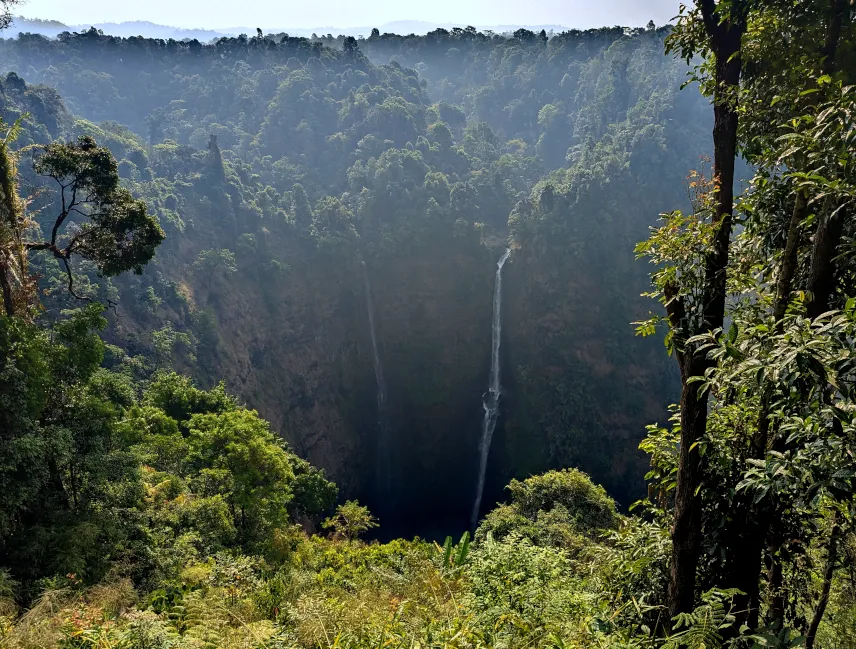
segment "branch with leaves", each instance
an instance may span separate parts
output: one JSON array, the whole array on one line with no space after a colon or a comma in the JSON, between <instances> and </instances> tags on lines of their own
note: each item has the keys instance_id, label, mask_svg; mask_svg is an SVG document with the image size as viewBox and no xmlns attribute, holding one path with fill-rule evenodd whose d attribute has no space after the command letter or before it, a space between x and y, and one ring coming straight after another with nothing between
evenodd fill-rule
<instances>
[{"instance_id":1,"label":"branch with leaves","mask_svg":"<svg viewBox=\"0 0 856 649\"><path fill-rule=\"evenodd\" d=\"M75 292L71 261L74 255L94 262L101 276L114 276L130 270L140 274L165 236L156 219L150 214L144 201L136 199L120 185L117 163L107 147L99 147L91 137L82 136L75 142L58 142L42 147L35 157L33 165L35 173L51 182L57 194L57 214L50 226L50 238L26 242L25 247L31 251L47 251L62 263L68 279L67 289L76 299L89 299Z\"/></svg>"}]
</instances>

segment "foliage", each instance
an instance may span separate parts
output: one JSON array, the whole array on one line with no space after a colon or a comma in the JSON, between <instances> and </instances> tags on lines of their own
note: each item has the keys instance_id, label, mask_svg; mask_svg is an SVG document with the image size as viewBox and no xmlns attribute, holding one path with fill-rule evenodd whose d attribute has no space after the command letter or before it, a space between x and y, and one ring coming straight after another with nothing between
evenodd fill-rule
<instances>
[{"instance_id":1,"label":"foliage","mask_svg":"<svg viewBox=\"0 0 856 649\"><path fill-rule=\"evenodd\" d=\"M684 387L672 430L652 426L642 448L652 455L651 490L654 517L672 527L669 604L675 623L697 629L680 632L675 642L693 646L735 642L748 632L762 646L814 646L836 577L838 544L843 525L851 525L854 485L851 447L853 279L847 253L853 225L841 216L852 210L852 22L844 2L764 3L700 1L683 7L677 28L667 40L668 48L686 58L703 56L694 74L715 103L715 167L712 182L695 172L690 178L693 213L672 213L636 250L655 264L649 296L660 299L667 313L639 324L639 334L651 334L659 321L667 324L666 347L678 357ZM732 172L738 152L754 167L754 177L739 202L733 203ZM803 37L783 42L781 29L797 30Z\"/></svg>"},{"instance_id":2,"label":"foliage","mask_svg":"<svg viewBox=\"0 0 856 649\"><path fill-rule=\"evenodd\" d=\"M73 282L69 263L73 254L93 262L100 273L108 277L131 271L141 275L144 266L151 260L157 247L164 240L164 234L154 217L150 215L145 202L134 198L127 189L120 187L118 168L115 158L107 148L98 146L92 137L82 136L75 142L68 143L56 142L48 144L34 157L33 170L40 176L53 180L58 187L59 199L59 212L53 222L48 221L43 225L51 231L48 240L27 241L24 245L30 250L45 250L61 261L69 275L69 291L74 295Z\"/></svg>"},{"instance_id":3,"label":"foliage","mask_svg":"<svg viewBox=\"0 0 856 649\"><path fill-rule=\"evenodd\" d=\"M618 520L615 504L602 487L593 484L585 474L575 469L553 471L521 481L513 480L507 488L511 495L511 503L500 506L488 514L476 532L476 540L483 540L490 534L499 541L509 534L515 533L539 545L560 547L571 550L577 550L598 539L604 531L616 527Z\"/></svg>"},{"instance_id":4,"label":"foliage","mask_svg":"<svg viewBox=\"0 0 856 649\"><path fill-rule=\"evenodd\" d=\"M323 522L324 529L332 529L336 538L352 541L370 529L378 527L376 520L370 513L367 507L360 506L357 501L351 500L337 507L334 515Z\"/></svg>"}]
</instances>

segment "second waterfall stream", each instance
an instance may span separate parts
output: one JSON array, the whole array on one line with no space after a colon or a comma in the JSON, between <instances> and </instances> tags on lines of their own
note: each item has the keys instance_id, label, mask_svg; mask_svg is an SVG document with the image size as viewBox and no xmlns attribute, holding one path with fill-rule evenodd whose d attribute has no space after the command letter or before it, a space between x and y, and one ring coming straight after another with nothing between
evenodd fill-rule
<instances>
[{"instance_id":1,"label":"second waterfall stream","mask_svg":"<svg viewBox=\"0 0 856 649\"><path fill-rule=\"evenodd\" d=\"M474 531L478 522L485 481L488 459L493 434L498 418L498 409L501 391L500 378L501 313L502 293L502 273L503 267L511 253L511 249L507 249L497 264L493 302L492 330L491 365L489 379L489 387L483 401L484 415L482 427L482 433L479 446L480 456L477 490L471 518L471 526Z\"/></svg>"},{"instance_id":2,"label":"second waterfall stream","mask_svg":"<svg viewBox=\"0 0 856 649\"><path fill-rule=\"evenodd\" d=\"M361 262L363 272L368 316L373 354L374 366L377 388L377 405L378 433L376 479L381 495L387 496L391 488L391 463L389 443L390 442L385 417L386 395L386 386L383 373L383 369L379 354L374 318L374 313L371 286L365 261Z\"/></svg>"}]
</instances>

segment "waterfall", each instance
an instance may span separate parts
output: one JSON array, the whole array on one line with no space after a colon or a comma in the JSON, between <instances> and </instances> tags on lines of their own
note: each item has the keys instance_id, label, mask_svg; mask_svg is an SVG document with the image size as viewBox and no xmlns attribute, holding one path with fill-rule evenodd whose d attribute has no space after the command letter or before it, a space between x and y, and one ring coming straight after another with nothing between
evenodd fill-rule
<instances>
[{"instance_id":1,"label":"waterfall","mask_svg":"<svg viewBox=\"0 0 856 649\"><path fill-rule=\"evenodd\" d=\"M362 261L367 309L370 330L377 390L377 405L378 429L377 460L376 475L380 492L384 494L388 493L391 487L391 464L388 434L385 418L386 388L383 373L383 369L378 350L377 339L375 327L372 295L370 282L366 264Z\"/></svg>"},{"instance_id":2,"label":"waterfall","mask_svg":"<svg viewBox=\"0 0 856 649\"><path fill-rule=\"evenodd\" d=\"M502 297L502 269L511 252L508 248L497 264L493 302L491 364L489 379L489 388L483 399L484 416L482 427L482 434L479 447L480 453L480 463L476 496L472 512L471 525L474 531L478 522L485 481L488 457L493 433L497 422L499 401L501 389L500 382L501 307Z\"/></svg>"}]
</instances>

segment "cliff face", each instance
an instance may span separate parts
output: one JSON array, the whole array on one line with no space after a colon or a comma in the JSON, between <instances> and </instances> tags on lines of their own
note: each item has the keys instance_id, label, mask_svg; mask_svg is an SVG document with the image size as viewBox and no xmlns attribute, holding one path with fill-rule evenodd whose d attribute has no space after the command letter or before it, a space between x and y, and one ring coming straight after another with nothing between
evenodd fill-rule
<instances>
[{"instance_id":1,"label":"cliff face","mask_svg":"<svg viewBox=\"0 0 856 649\"><path fill-rule=\"evenodd\" d=\"M267 419L298 453L325 470L347 497L357 497L385 520L384 534L424 534L426 521L433 521L441 532L456 531L468 518L475 490L482 404L490 362L490 330L495 254L474 240L430 240L413 253L366 256L365 272L358 256L332 256L301 238L263 229L256 232L256 250L236 252L234 273L202 272L185 262L228 241L228 228L212 227L199 230L200 219L189 218L186 232L175 232L148 273L174 288L179 297L163 303L159 314L174 330L190 332L195 343L194 358L175 356L171 363L193 373L204 386L223 379L230 390ZM127 346L157 328L137 306L139 289L126 282L121 316L113 321L113 340ZM386 384L385 408L379 413L364 271L370 281L377 344ZM379 471L379 457L388 456L391 469L386 485ZM385 426L386 445L380 449L381 424Z\"/></svg>"},{"instance_id":2,"label":"cliff face","mask_svg":"<svg viewBox=\"0 0 856 649\"><path fill-rule=\"evenodd\" d=\"M430 241L408 254L367 255L365 271L370 282L378 353L385 380L385 407L379 412L364 270L358 257L332 257L297 238L259 230L256 250L237 253L235 273L199 272L180 260L193 259L224 235L194 232L192 227L163 250L155 270L183 296L170 315L174 328L194 333L197 357L187 365L205 385L224 378L228 387L266 418L297 452L325 470L347 497L358 497L382 518L384 535L443 535L466 527L476 488L483 395L487 388L490 359L492 300L496 259L502 250L463 240ZM603 291L603 281L572 258L563 264L532 249L518 248L504 270L503 333L501 356L503 394L489 464L484 507L504 497L502 488L511 477L524 477L553 466L580 466L625 502L639 495L644 467L636 449L646 423L659 419L671 372L650 346L634 337L629 321L642 315ZM126 340L152 326L128 310L115 324L115 336ZM390 464L388 478L382 474L384 457Z\"/></svg>"},{"instance_id":3,"label":"cliff face","mask_svg":"<svg viewBox=\"0 0 856 649\"><path fill-rule=\"evenodd\" d=\"M372 269L380 351L388 386L389 429L392 487L377 504L378 511L399 520L406 533L424 533L425 521L465 520L474 496L481 414L481 394L486 388L489 365L492 276L492 254L485 249L454 246L435 256L428 251L420 255L378 260Z\"/></svg>"},{"instance_id":4,"label":"cliff face","mask_svg":"<svg viewBox=\"0 0 856 649\"><path fill-rule=\"evenodd\" d=\"M194 272L178 259L193 259L208 244L187 240L176 253L169 251L159 257L157 269L152 271L176 287L181 299L164 305L171 328L190 333L196 343L195 359L177 358L172 362L190 372L205 386L221 380L250 407L257 409L299 454L327 470L347 494L360 492L370 476L375 415L372 357L367 321L364 315L363 286L355 259L334 264L298 246L279 241L275 247L277 256L289 262L273 263L262 254L237 255L237 270L225 278ZM129 307L137 297L130 286L120 317L114 322L114 334L119 342L146 336L151 324Z\"/></svg>"},{"instance_id":5,"label":"cliff face","mask_svg":"<svg viewBox=\"0 0 856 649\"><path fill-rule=\"evenodd\" d=\"M643 318L647 312L640 300L622 301L608 292L601 277L584 271L581 264L570 261L564 264L525 248L517 251L507 272L505 403L506 418L502 436L503 456L496 461L503 479L528 475L549 467L576 466L586 470L624 504L641 495L646 459L636 450L646 424L664 420L663 404L676 398L674 370L662 359L659 341L648 341L636 338L630 321ZM630 290L634 283L630 274L621 285Z\"/></svg>"}]
</instances>

